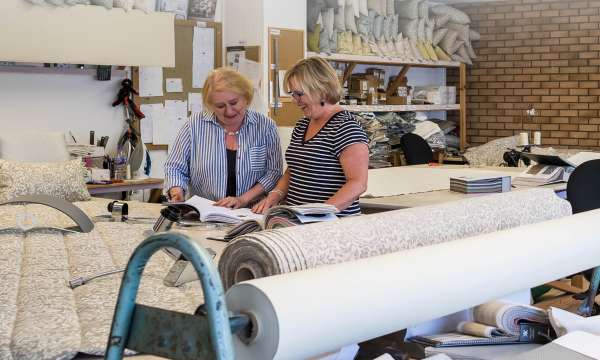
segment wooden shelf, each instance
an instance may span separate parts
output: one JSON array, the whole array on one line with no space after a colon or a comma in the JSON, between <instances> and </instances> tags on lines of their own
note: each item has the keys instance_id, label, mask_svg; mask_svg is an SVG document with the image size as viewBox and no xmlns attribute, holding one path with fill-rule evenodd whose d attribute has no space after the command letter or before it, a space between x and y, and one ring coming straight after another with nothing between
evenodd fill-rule
<instances>
[{"instance_id":1,"label":"wooden shelf","mask_svg":"<svg viewBox=\"0 0 600 360\"><path fill-rule=\"evenodd\" d=\"M317 56L331 61L346 62L360 64L374 64L395 66L404 65L408 65L412 67L438 67L442 68L455 67L460 67L461 62L447 61L427 61L411 62L401 58L387 57L344 54L333 54L309 52L308 51L307 56Z\"/></svg>"},{"instance_id":2,"label":"wooden shelf","mask_svg":"<svg viewBox=\"0 0 600 360\"><path fill-rule=\"evenodd\" d=\"M460 104L452 104L450 105L342 105L342 109L354 112L391 112L414 111L439 111L460 110Z\"/></svg>"}]
</instances>

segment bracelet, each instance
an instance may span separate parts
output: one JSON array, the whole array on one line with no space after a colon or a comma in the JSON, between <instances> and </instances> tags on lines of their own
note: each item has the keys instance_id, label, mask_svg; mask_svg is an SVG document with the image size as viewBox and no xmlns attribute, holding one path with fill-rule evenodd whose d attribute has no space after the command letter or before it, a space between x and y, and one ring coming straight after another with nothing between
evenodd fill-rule
<instances>
[{"instance_id":1,"label":"bracelet","mask_svg":"<svg viewBox=\"0 0 600 360\"><path fill-rule=\"evenodd\" d=\"M274 189L270 191L269 194L274 193L276 193L280 195L280 198L284 198L285 197L285 193L282 191L278 189Z\"/></svg>"}]
</instances>

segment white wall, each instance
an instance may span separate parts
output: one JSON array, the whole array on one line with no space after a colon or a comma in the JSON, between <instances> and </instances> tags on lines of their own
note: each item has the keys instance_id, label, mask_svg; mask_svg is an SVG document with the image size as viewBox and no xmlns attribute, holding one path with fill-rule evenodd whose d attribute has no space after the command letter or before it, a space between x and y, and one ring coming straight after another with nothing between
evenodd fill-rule
<instances>
[{"instance_id":1,"label":"white wall","mask_svg":"<svg viewBox=\"0 0 600 360\"><path fill-rule=\"evenodd\" d=\"M125 72L121 71L114 71L111 81L96 81L94 72L63 73L58 70L51 71L11 67L0 71L0 128L19 129L34 129L66 132L70 129L79 142L88 143L90 130L94 130L97 140L102 136L109 136L108 150L116 152L116 143L125 126L122 106L112 108L111 103L115 99ZM37 71L47 71L42 73Z\"/></svg>"}]
</instances>

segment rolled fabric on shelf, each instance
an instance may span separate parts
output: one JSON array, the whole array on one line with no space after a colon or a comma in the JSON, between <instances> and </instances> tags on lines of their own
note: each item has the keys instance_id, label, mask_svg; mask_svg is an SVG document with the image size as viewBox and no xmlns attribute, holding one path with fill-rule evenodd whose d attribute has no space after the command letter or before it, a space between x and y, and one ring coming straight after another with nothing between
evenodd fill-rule
<instances>
[{"instance_id":1,"label":"rolled fabric on shelf","mask_svg":"<svg viewBox=\"0 0 600 360\"><path fill-rule=\"evenodd\" d=\"M336 221L258 232L239 237L227 245L219 261L219 270L226 289L237 282L344 262L435 244L566 216L572 213L570 204L557 196L552 189L531 189L483 196L431 206L426 206L348 218Z\"/></svg>"}]
</instances>

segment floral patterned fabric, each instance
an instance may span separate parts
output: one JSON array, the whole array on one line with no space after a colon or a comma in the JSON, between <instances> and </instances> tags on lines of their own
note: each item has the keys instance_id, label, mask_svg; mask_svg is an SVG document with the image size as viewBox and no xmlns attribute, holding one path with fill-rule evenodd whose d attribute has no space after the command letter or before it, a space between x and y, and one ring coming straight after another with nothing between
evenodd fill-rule
<instances>
[{"instance_id":1,"label":"floral patterned fabric","mask_svg":"<svg viewBox=\"0 0 600 360\"><path fill-rule=\"evenodd\" d=\"M532 189L477 197L438 205L418 207L343 219L333 222L326 222L260 232L240 237L227 245L219 262L219 270L226 289L240 281L307 269L430 245L566 216L571 214L571 206L566 200L560 199L551 189Z\"/></svg>"},{"instance_id":2,"label":"floral patterned fabric","mask_svg":"<svg viewBox=\"0 0 600 360\"><path fill-rule=\"evenodd\" d=\"M108 214L106 209L109 199L94 199L74 204L95 220L95 229L89 233L70 233L53 230L30 230L25 232L14 228L17 218L25 214L36 217L38 225L61 227L73 226L74 222L63 213L45 206L37 204L0 206L0 295L0 360L73 358L79 352L100 355L104 352L109 333L122 275L116 274L97 279L71 290L66 283L74 277L86 277L112 270L124 268L135 247L149 235L153 221L147 224L99 221L96 215ZM137 302L152 306L191 314L202 301L202 293L199 282L190 283L178 288L164 287L163 279L174 262L165 252L159 252L150 259L142 277ZM129 202L130 217L158 217L161 205ZM220 242L206 243L202 244L220 252ZM201 230L187 232L190 236L205 234ZM205 236L222 236L211 229Z\"/></svg>"},{"instance_id":3,"label":"floral patterned fabric","mask_svg":"<svg viewBox=\"0 0 600 360\"><path fill-rule=\"evenodd\" d=\"M81 160L77 159L64 162L55 162L41 163L9 161L0 159L0 202L5 202L18 196L31 195L46 195L60 198L71 202L76 201L85 201L91 198L85 184L84 175L85 170Z\"/></svg>"}]
</instances>

